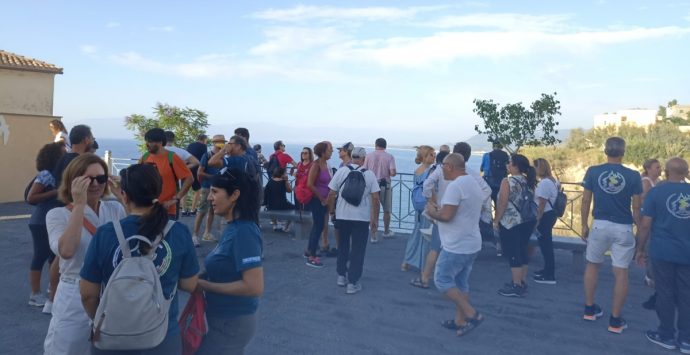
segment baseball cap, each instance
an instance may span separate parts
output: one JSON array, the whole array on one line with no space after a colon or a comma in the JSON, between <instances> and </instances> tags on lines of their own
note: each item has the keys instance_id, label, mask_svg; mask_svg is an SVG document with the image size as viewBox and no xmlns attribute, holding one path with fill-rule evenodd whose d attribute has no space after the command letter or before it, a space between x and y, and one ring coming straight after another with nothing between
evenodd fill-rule
<instances>
[{"instance_id":1,"label":"baseball cap","mask_svg":"<svg viewBox=\"0 0 690 355\"><path fill-rule=\"evenodd\" d=\"M343 145L343 146L338 148L338 150L345 150L352 151L354 147L353 143L352 142L348 142Z\"/></svg>"},{"instance_id":2,"label":"baseball cap","mask_svg":"<svg viewBox=\"0 0 690 355\"><path fill-rule=\"evenodd\" d=\"M354 147L352 151L352 158L365 158L366 156L366 152L365 148L361 147Z\"/></svg>"},{"instance_id":3,"label":"baseball cap","mask_svg":"<svg viewBox=\"0 0 690 355\"><path fill-rule=\"evenodd\" d=\"M212 143L221 142L225 143L226 141L224 135L220 134L218 135L214 135L212 139Z\"/></svg>"}]
</instances>

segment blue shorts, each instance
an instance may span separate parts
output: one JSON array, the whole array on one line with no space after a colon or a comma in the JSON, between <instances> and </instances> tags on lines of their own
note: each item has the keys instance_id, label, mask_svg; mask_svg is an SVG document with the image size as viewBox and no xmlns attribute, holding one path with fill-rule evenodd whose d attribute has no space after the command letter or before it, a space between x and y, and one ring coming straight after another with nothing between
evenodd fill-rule
<instances>
[{"instance_id":1,"label":"blue shorts","mask_svg":"<svg viewBox=\"0 0 690 355\"><path fill-rule=\"evenodd\" d=\"M436 251L436 252L440 252L442 248L441 245L440 235L438 227L438 225L434 223L433 225L432 223L432 237L430 245L430 249Z\"/></svg>"},{"instance_id":2,"label":"blue shorts","mask_svg":"<svg viewBox=\"0 0 690 355\"><path fill-rule=\"evenodd\" d=\"M434 277L434 281L437 288L440 292L445 293L449 290L454 287L465 293L469 293L469 279L474 261L478 253L466 254L457 254L442 250L437 261Z\"/></svg>"}]
</instances>

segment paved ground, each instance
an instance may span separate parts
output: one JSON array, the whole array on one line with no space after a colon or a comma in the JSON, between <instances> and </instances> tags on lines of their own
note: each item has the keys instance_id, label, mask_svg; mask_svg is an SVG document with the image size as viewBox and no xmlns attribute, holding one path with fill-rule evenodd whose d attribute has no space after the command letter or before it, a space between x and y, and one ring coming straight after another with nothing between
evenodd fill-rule
<instances>
[{"instance_id":1,"label":"paved ground","mask_svg":"<svg viewBox=\"0 0 690 355\"><path fill-rule=\"evenodd\" d=\"M601 275L598 301L606 313L604 319L589 324L581 320L582 304L581 270L573 270L570 253L557 251L558 285L550 286L530 283L529 294L524 299L504 298L495 292L510 277L506 261L496 257L491 248L485 248L476 262L471 279L473 304L487 317L481 327L465 337L459 338L439 325L439 321L451 317L453 312L450 302L445 300L434 290L421 290L407 285L415 273L399 271L406 236L400 236L368 247L361 293L348 296L335 283L335 259L324 259L325 268L318 270L306 267L301 255L306 243L283 234L269 232L265 227L265 294L260 303L258 332L248 349L248 354L450 354L461 352L471 354L660 354L666 352L644 339L643 331L657 325L655 313L641 309L641 304L651 292L642 285L642 271L633 266L628 302L623 314L631 325L623 335L614 335L606 331L612 284L612 276L607 268ZM0 323L5 325L0 333L0 354L40 354L49 318L37 309L25 305L29 292L27 273L32 247L26 219L2 219L6 217L30 213L29 205L19 204L0 204L0 265L3 289L0 295ZM197 251L202 258L213 247L208 243ZM539 266L542 262L537 254L532 266Z\"/></svg>"}]
</instances>

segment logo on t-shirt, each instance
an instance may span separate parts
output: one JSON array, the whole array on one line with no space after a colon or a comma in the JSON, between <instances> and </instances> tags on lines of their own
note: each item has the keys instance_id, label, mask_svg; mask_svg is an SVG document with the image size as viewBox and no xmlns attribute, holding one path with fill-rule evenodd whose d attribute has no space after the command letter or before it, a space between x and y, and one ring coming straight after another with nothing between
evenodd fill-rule
<instances>
[{"instance_id":1,"label":"logo on t-shirt","mask_svg":"<svg viewBox=\"0 0 690 355\"><path fill-rule=\"evenodd\" d=\"M155 252L154 263L158 272L160 276L164 275L170 267L172 259L172 252L170 246L166 240L163 240L158 246ZM123 258L121 249L119 245L118 245L113 256L112 263L114 269ZM139 251L139 245L137 244L134 248L130 248L133 255L140 255Z\"/></svg>"},{"instance_id":2,"label":"logo on t-shirt","mask_svg":"<svg viewBox=\"0 0 690 355\"><path fill-rule=\"evenodd\" d=\"M616 194L620 192L624 189L626 183L623 175L617 172L613 171L605 171L599 176L598 181L599 187L605 192L609 194Z\"/></svg>"},{"instance_id":3,"label":"logo on t-shirt","mask_svg":"<svg viewBox=\"0 0 690 355\"><path fill-rule=\"evenodd\" d=\"M666 207L670 214L677 218L682 219L686 219L690 218L690 195L687 195L680 193L676 194L671 194L668 198L666 202Z\"/></svg>"}]
</instances>

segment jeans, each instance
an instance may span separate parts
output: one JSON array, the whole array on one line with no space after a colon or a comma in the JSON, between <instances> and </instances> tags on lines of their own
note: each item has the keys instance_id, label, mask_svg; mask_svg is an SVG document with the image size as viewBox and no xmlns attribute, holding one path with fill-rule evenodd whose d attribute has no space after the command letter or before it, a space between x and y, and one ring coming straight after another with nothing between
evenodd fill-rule
<instances>
[{"instance_id":1,"label":"jeans","mask_svg":"<svg viewBox=\"0 0 690 355\"><path fill-rule=\"evenodd\" d=\"M327 212L327 207L322 205L318 198L314 197L309 203L309 205L312 215L313 222L311 230L309 235L308 248L308 253L312 256L316 256L316 252L321 234L323 230L325 222L325 216Z\"/></svg>"},{"instance_id":2,"label":"jeans","mask_svg":"<svg viewBox=\"0 0 690 355\"><path fill-rule=\"evenodd\" d=\"M690 265L681 264L668 262L656 259L652 259L653 268L657 295L656 302L656 310L660 323L658 330L663 339L673 339L677 324L678 341L690 342ZM676 322L676 310L677 312L677 323Z\"/></svg>"},{"instance_id":3,"label":"jeans","mask_svg":"<svg viewBox=\"0 0 690 355\"><path fill-rule=\"evenodd\" d=\"M340 240L338 245L337 270L338 275L343 276L347 276L349 283L356 284L361 278L368 237L369 227L369 222L365 221L338 220L338 228L340 235Z\"/></svg>"},{"instance_id":4,"label":"jeans","mask_svg":"<svg viewBox=\"0 0 690 355\"><path fill-rule=\"evenodd\" d=\"M552 236L552 231L558 217L554 211L551 210L544 213L537 227L538 232L540 233L540 237L538 238L539 244L544 261L544 267L543 276L547 278L555 278L555 261Z\"/></svg>"}]
</instances>

